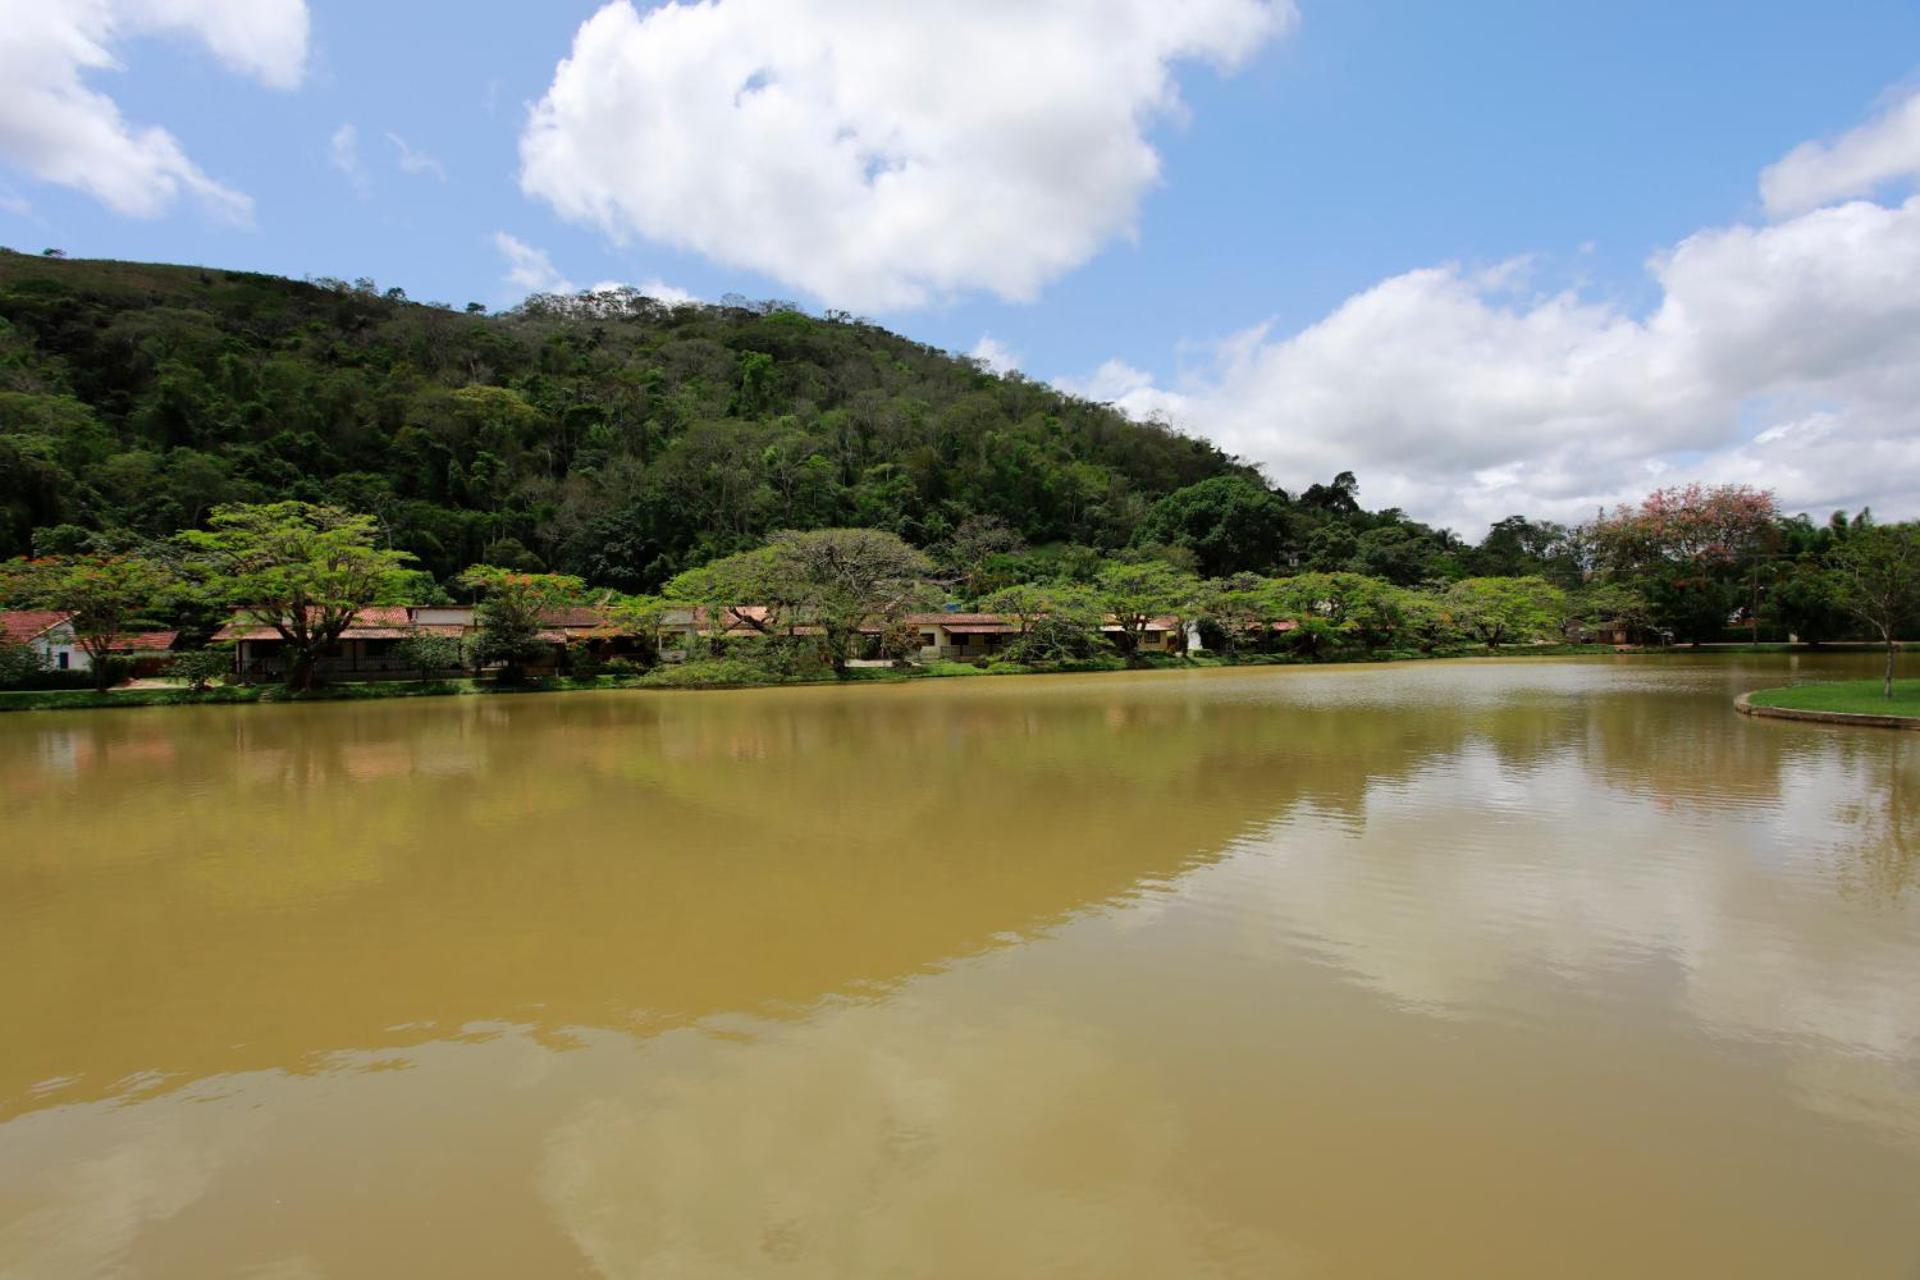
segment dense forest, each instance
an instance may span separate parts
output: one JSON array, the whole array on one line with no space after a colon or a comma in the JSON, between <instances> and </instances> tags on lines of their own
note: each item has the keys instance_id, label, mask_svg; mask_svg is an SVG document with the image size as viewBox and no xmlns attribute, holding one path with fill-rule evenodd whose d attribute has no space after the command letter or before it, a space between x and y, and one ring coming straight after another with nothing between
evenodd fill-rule
<instances>
[{"instance_id":1,"label":"dense forest","mask_svg":"<svg viewBox=\"0 0 1920 1280\"><path fill-rule=\"evenodd\" d=\"M468 568L563 577L595 592L686 595L690 573L748 558L783 531L868 530L898 539L927 565L922 587L949 602L975 603L1020 584L1092 584L1153 560L1210 587L1217 611L1183 588L1181 612L1245 614L1258 578L1261 609L1300 624L1299 645L1336 609L1325 574L1371 583L1368 600L1393 602L1394 626L1346 627L1376 649L1403 647L1434 608L1455 632L1487 580L1523 579L1572 597L1538 610L1537 635L1567 618L1628 623L1637 634L1726 640L1731 626L1818 641L1860 631L1835 582L1843 551L1871 516L1785 517L1767 493L1736 486L1666 490L1577 528L1512 515L1472 545L1393 510L1367 511L1350 472L1290 494L1209 443L910 340L843 313L812 316L784 302L667 305L631 291L534 297L505 314L412 301L367 279L298 281L219 269L81 261L0 251L0 565L13 563L17 598L71 608L50 586L23 588L26 556L47 567L125 556L171 564L221 510L288 501L367 516L376 547L412 566L411 596L473 593ZM202 635L231 601L203 592L144 612Z\"/></svg>"},{"instance_id":2,"label":"dense forest","mask_svg":"<svg viewBox=\"0 0 1920 1280\"><path fill-rule=\"evenodd\" d=\"M1200 569L1215 573L1317 564L1406 581L1521 566L1462 564L1452 535L1360 506L1351 476L1289 496L1210 444L918 343L842 313L816 317L779 303L667 306L630 292L532 299L505 315L412 302L369 281L296 281L243 272L0 254L0 559L167 535L199 524L216 504L293 498L376 514L387 539L443 581L475 561L568 573L621 590L653 590L677 572L758 544L775 529L853 526L890 530L918 547L937 547L974 518L1005 526L1028 545L1114 549L1146 541L1179 542L1205 521Z\"/></svg>"},{"instance_id":3,"label":"dense forest","mask_svg":"<svg viewBox=\"0 0 1920 1280\"><path fill-rule=\"evenodd\" d=\"M0 557L62 551L83 531L157 537L196 525L215 504L297 498L374 513L393 543L442 578L477 560L552 569L630 590L654 587L677 571L758 543L773 529L850 525L890 530L921 546L936 543L972 515L998 516L1029 542L1124 546L1162 495L1211 477L1253 474L1208 444L916 343L846 315L814 317L782 304L665 306L632 293L537 299L501 316L415 303L369 282L299 281L221 270L53 259L0 253Z\"/></svg>"}]
</instances>

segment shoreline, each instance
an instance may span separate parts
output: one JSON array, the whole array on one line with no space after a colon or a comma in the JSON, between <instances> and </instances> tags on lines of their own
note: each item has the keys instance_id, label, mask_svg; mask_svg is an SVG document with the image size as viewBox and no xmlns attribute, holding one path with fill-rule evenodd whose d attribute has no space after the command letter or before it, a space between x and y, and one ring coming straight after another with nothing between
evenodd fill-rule
<instances>
[{"instance_id":1,"label":"shoreline","mask_svg":"<svg viewBox=\"0 0 1920 1280\"><path fill-rule=\"evenodd\" d=\"M1793 691L1828 688L1832 686L1815 684L1779 686L1738 694L1733 701L1734 709L1743 716L1804 723L1912 731L1920 731L1920 716L1890 712L1868 712L1785 705L1754 701L1755 696L1776 695L1792 696ZM1878 681L1857 682L1871 687L1878 693ZM1839 684L1852 684L1856 682L1833 682Z\"/></svg>"},{"instance_id":2,"label":"shoreline","mask_svg":"<svg viewBox=\"0 0 1920 1280\"><path fill-rule=\"evenodd\" d=\"M857 668L847 677L712 682L658 677L688 670L686 666L662 667L638 677L549 677L514 686L473 679L369 681L337 684L294 694L279 685L222 685L197 693L178 686L131 688L99 691L85 689L0 691L0 712L107 710L159 707L284 705L426 697L457 697L586 692L700 692L807 687L843 687L870 684L903 684L940 679L1235 669L1239 668L1364 666L1407 661L1480 661L1520 658L1610 657L1627 658L1676 655L1845 652L1858 646L1841 644L1806 646L1728 644L1647 649L1596 645L1517 646L1490 652L1479 648L1426 654L1393 651L1324 660L1303 659L1288 655L1216 656L1210 653L1131 665L1114 657L1038 667L1002 664L979 667L956 661L909 669ZM1762 714L1758 707L1744 714Z\"/></svg>"}]
</instances>

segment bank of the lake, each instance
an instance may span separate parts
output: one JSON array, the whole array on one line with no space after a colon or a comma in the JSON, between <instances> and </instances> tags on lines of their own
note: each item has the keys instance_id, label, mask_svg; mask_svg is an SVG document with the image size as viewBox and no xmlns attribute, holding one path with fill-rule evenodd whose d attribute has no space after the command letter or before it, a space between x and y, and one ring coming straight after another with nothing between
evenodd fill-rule
<instances>
[{"instance_id":1,"label":"bank of the lake","mask_svg":"<svg viewBox=\"0 0 1920 1280\"><path fill-rule=\"evenodd\" d=\"M723 659L662 666L638 676L550 677L511 684L476 679L390 680L334 683L298 693L272 684L222 685L195 692L181 685L145 684L108 690L78 689L0 691L0 712L65 711L208 705L277 704L435 697L628 690L732 690L816 685L835 686L997 676L1121 673L1148 670L1199 670L1271 667L1331 667L1417 661L1560 658L1582 656L1669 655L1683 650L1624 648L1606 645L1531 645L1491 651L1476 647L1458 647L1434 652L1386 651L1321 659L1288 654L1226 655L1208 652L1184 657L1153 656L1133 664L1115 655L1051 664L943 661L905 667L856 667L837 678L782 676L751 664ZM1728 645L1684 652L1738 654L1839 651L1779 645Z\"/></svg>"},{"instance_id":2,"label":"bank of the lake","mask_svg":"<svg viewBox=\"0 0 1920 1280\"><path fill-rule=\"evenodd\" d=\"M1775 718L1920 730L1920 680L1895 681L1892 700L1886 697L1881 680L1858 680L1805 683L1753 691L1735 700L1738 709L1747 714Z\"/></svg>"}]
</instances>

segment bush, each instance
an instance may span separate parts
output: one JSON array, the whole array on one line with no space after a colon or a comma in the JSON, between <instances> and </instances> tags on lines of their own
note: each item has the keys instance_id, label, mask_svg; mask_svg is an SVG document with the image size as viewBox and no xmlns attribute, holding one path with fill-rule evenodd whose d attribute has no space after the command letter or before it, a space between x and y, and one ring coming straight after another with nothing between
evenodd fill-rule
<instances>
[{"instance_id":1,"label":"bush","mask_svg":"<svg viewBox=\"0 0 1920 1280\"><path fill-rule=\"evenodd\" d=\"M169 662L166 669L169 676L183 680L195 691L203 691L232 672L233 654L227 649L204 649L177 653Z\"/></svg>"},{"instance_id":2,"label":"bush","mask_svg":"<svg viewBox=\"0 0 1920 1280\"><path fill-rule=\"evenodd\" d=\"M32 687L29 682L49 672L42 655L30 645L0 641L0 688L25 688Z\"/></svg>"},{"instance_id":3,"label":"bush","mask_svg":"<svg viewBox=\"0 0 1920 1280\"><path fill-rule=\"evenodd\" d=\"M568 674L575 679L588 680L596 679L607 669L607 665L594 650L585 645L568 650Z\"/></svg>"},{"instance_id":4,"label":"bush","mask_svg":"<svg viewBox=\"0 0 1920 1280\"><path fill-rule=\"evenodd\" d=\"M412 669L423 679L436 672L462 669L466 664L465 646L458 636L435 632L419 631L400 641L394 651L396 659L405 666Z\"/></svg>"},{"instance_id":5,"label":"bush","mask_svg":"<svg viewBox=\"0 0 1920 1280\"><path fill-rule=\"evenodd\" d=\"M627 657L615 657L605 662L602 669L606 675L620 679L626 679L644 674L647 668Z\"/></svg>"},{"instance_id":6,"label":"bush","mask_svg":"<svg viewBox=\"0 0 1920 1280\"><path fill-rule=\"evenodd\" d=\"M649 687L680 688L722 687L779 684L790 678L759 663L735 658L701 660L663 666L642 677L638 682Z\"/></svg>"}]
</instances>

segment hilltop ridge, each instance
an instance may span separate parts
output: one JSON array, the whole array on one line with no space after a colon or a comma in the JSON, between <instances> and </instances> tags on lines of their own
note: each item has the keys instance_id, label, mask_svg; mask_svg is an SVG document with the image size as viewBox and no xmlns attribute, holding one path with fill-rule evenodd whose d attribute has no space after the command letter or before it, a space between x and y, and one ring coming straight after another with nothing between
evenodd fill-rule
<instances>
[{"instance_id":1,"label":"hilltop ridge","mask_svg":"<svg viewBox=\"0 0 1920 1280\"><path fill-rule=\"evenodd\" d=\"M783 303L664 304L630 291L533 299L504 314L415 302L366 281L298 280L221 268L0 254L0 559L98 530L155 538L195 524L218 502L302 498L375 513L393 540L441 576L480 559L562 570L625 589L650 588L682 568L752 545L773 529L855 525L889 529L922 546L937 543L971 516L996 517L1029 541L1124 546L1158 498L1211 477L1257 474L1211 444L948 353L839 312L815 317Z\"/></svg>"}]
</instances>

